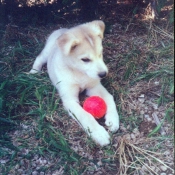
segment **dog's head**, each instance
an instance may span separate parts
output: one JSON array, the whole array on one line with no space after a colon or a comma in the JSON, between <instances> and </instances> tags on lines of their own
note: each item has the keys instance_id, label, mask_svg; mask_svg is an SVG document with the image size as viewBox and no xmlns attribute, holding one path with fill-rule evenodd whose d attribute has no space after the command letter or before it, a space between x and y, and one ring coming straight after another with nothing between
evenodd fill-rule
<instances>
[{"instance_id":1,"label":"dog's head","mask_svg":"<svg viewBox=\"0 0 175 175\"><path fill-rule=\"evenodd\" d=\"M58 44L60 48L63 52L63 57L65 60L65 62L71 69L82 72L82 73L86 74L90 77L96 79L102 78L106 76L108 72L107 66L105 64L103 60L103 51L102 42L105 26L103 22L99 20L95 20L97 21L94 21L77 26L68 30L58 38Z\"/></svg>"}]
</instances>

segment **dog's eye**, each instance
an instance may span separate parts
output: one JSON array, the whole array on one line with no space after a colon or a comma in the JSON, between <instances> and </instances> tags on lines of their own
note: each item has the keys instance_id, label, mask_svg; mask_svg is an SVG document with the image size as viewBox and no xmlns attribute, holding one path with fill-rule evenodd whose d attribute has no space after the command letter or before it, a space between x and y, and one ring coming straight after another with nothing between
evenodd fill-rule
<instances>
[{"instance_id":1,"label":"dog's eye","mask_svg":"<svg viewBox=\"0 0 175 175\"><path fill-rule=\"evenodd\" d=\"M92 61L88 58L83 58L81 59L83 62L87 62L85 63Z\"/></svg>"}]
</instances>

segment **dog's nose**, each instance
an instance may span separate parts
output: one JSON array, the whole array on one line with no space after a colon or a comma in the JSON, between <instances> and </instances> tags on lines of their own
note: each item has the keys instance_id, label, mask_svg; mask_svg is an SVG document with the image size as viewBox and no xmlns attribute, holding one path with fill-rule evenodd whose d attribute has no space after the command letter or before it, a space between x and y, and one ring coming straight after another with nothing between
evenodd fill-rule
<instances>
[{"instance_id":1,"label":"dog's nose","mask_svg":"<svg viewBox=\"0 0 175 175\"><path fill-rule=\"evenodd\" d=\"M105 72L101 72L97 75L101 78L104 78L105 77L107 73Z\"/></svg>"}]
</instances>

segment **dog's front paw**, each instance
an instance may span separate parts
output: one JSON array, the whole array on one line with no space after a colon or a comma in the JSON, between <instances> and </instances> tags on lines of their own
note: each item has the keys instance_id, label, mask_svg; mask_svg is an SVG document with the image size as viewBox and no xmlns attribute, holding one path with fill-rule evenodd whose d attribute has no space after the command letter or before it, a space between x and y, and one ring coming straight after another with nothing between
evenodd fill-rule
<instances>
[{"instance_id":1,"label":"dog's front paw","mask_svg":"<svg viewBox=\"0 0 175 175\"><path fill-rule=\"evenodd\" d=\"M92 138L95 142L101 146L105 146L109 144L110 142L110 138L109 134L103 127L99 125L98 127L93 130L94 131L89 130L88 133Z\"/></svg>"},{"instance_id":2,"label":"dog's front paw","mask_svg":"<svg viewBox=\"0 0 175 175\"><path fill-rule=\"evenodd\" d=\"M119 118L118 114L116 115L111 115L107 114L106 116L106 120L105 123L107 127L108 125L109 130L112 132L116 132L119 128Z\"/></svg>"},{"instance_id":3,"label":"dog's front paw","mask_svg":"<svg viewBox=\"0 0 175 175\"><path fill-rule=\"evenodd\" d=\"M29 73L31 74L35 74L39 72L38 70L32 69L31 69Z\"/></svg>"}]
</instances>

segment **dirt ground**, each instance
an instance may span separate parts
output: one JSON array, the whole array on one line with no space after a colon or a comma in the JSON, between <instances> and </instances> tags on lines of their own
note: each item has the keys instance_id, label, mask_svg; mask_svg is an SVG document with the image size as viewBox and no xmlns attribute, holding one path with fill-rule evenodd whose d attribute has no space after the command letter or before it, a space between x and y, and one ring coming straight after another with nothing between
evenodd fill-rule
<instances>
[{"instance_id":1,"label":"dirt ground","mask_svg":"<svg viewBox=\"0 0 175 175\"><path fill-rule=\"evenodd\" d=\"M130 6L108 5L102 4L99 14L100 19L104 20L106 24L106 31L103 43L104 47L104 59L109 69L109 76L101 82L110 92L114 96L120 116L120 130L115 134L111 134L111 145L104 148L95 145L74 120L69 117L63 109L61 102L59 104L59 108L51 115L46 115L45 120L52 125L54 131L60 131L73 152L77 154L78 158L70 163L64 161L64 155L60 154L60 157L54 157L50 150L43 155L38 152L32 152L36 147L40 148L45 147L44 139L36 136L36 131L39 127L37 120L27 117L27 112L19 126L16 130L9 133L12 139L13 145L20 148L20 150L12 162L8 156L4 156L0 157L0 175L7 171L7 175L21 174L44 175L81 174L86 175L90 174L97 175L144 175L148 174L165 175L170 175L174 174L174 135L173 131L174 125L172 124L174 112L171 110L174 105L173 94L165 94L165 99L169 99L169 101L162 103L158 101L162 95L162 76L158 74L163 66L173 68L172 62L165 58L173 55L173 49L161 53L161 47L166 49L174 40L173 27L167 21L169 13L164 9L160 15L162 17L153 22L149 17L149 12L142 10L134 15ZM29 23L25 26L18 25L19 19L14 19L15 22L10 23L6 25L3 35L3 41L9 44L5 48L1 42L1 54L13 51L15 41L19 40L22 46L29 46L29 40L34 40L43 45L49 33L55 29L74 26L82 22L78 17L74 18L70 18L68 14L61 23L40 25L38 21L34 26ZM34 59L31 54L30 65L23 70L24 74L29 71ZM17 55L14 59L18 62L23 56ZM13 154L13 149L5 148L11 154ZM99 123L104 126L104 119L100 119ZM86 98L82 94L80 98L82 102ZM33 109L36 107L30 106L26 111ZM33 53L36 57L40 50ZM8 172L5 167L11 167ZM45 67L42 72L47 72ZM21 65L14 69L20 69ZM155 76L150 75L153 71ZM147 79L148 75L153 77ZM65 168L71 167L69 171ZM55 97L59 98L57 93Z\"/></svg>"}]
</instances>

